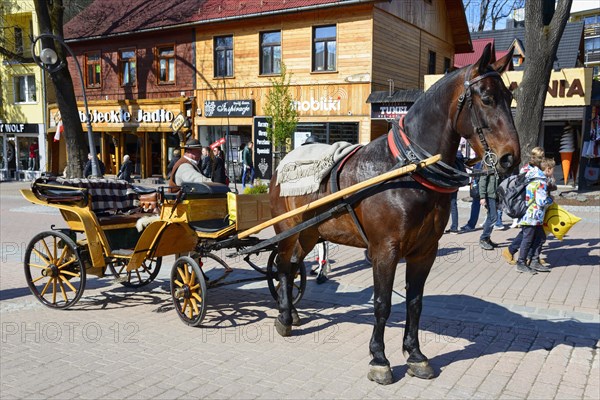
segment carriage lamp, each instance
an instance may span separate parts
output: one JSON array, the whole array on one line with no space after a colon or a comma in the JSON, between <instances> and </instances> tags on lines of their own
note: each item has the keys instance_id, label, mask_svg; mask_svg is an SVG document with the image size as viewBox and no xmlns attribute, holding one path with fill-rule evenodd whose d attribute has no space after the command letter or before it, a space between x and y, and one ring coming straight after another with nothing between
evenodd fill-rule
<instances>
[{"instance_id":1,"label":"carriage lamp","mask_svg":"<svg viewBox=\"0 0 600 400\"><path fill-rule=\"evenodd\" d=\"M89 151L91 155L92 177L96 178L101 176L94 143L92 126L89 117L89 113L84 81L82 70L77 58L70 47L64 41L60 36L47 33L43 33L33 39L32 44L32 57L38 66L51 74L56 72L68 65L65 60L60 60L55 50L51 47L42 47L40 53L36 55L36 44L41 39L52 39L66 49L73 59L76 65L79 77L83 95L86 122L88 139Z\"/></svg>"}]
</instances>

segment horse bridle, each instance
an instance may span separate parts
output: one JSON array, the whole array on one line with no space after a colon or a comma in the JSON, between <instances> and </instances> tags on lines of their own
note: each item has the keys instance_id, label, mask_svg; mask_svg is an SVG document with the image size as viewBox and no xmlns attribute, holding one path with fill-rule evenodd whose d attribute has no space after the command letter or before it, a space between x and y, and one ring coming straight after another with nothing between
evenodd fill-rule
<instances>
[{"instance_id":1,"label":"horse bridle","mask_svg":"<svg viewBox=\"0 0 600 400\"><path fill-rule=\"evenodd\" d=\"M495 77L500 78L500 74L496 71L491 71L470 80L464 80L464 91L458 98L457 110L453 120L453 129L458 132L456 124L460 113L466 104L471 111L471 116L472 124L476 131L484 150L484 154L482 160L485 165L493 170L495 175L499 175L496 166L498 161L498 157L490 148L483 132L483 126L479 117L479 114L473 109L472 87L486 78L491 77ZM469 76L474 65L470 65L465 73L465 77Z\"/></svg>"},{"instance_id":2,"label":"horse bridle","mask_svg":"<svg viewBox=\"0 0 600 400\"><path fill-rule=\"evenodd\" d=\"M440 161L417 172L427 181L431 183L441 191L452 189L456 190L459 187L468 185L471 178L485 175L498 174L496 167L498 157L490 148L485 137L479 116L473 108L472 87L487 77L501 77L497 71L491 71L464 82L464 92L459 96L457 110L453 120L453 129L458 132L456 126L459 115L465 104L470 108L472 123L484 148L483 162L488 168L484 170L474 170L469 174ZM411 163L416 163L432 155L414 142L410 141L406 133L402 118L392 121L392 128L388 136L388 144L398 162L397 166L402 166ZM469 66L465 76L469 76L473 66Z\"/></svg>"}]
</instances>

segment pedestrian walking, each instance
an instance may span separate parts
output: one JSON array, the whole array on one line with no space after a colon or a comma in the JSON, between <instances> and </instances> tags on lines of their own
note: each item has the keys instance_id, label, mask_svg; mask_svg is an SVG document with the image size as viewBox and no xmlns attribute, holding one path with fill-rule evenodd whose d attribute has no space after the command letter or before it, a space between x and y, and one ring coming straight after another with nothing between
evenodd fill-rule
<instances>
[{"instance_id":1,"label":"pedestrian walking","mask_svg":"<svg viewBox=\"0 0 600 400\"><path fill-rule=\"evenodd\" d=\"M130 156L126 154L127 155L124 155L122 164L118 173L117 178L118 179L124 180L128 182L131 182L131 175L133 171L133 164L131 160L130 161Z\"/></svg>"},{"instance_id":2,"label":"pedestrian walking","mask_svg":"<svg viewBox=\"0 0 600 400\"><path fill-rule=\"evenodd\" d=\"M493 173L492 174L484 175L479 178L479 185L480 205L485 207L487 210L487 216L483 226L483 231L480 237L479 243L481 248L485 250L492 250L498 245L491 240L491 234L497 219L496 198L496 194L498 183L497 175Z\"/></svg>"}]
</instances>

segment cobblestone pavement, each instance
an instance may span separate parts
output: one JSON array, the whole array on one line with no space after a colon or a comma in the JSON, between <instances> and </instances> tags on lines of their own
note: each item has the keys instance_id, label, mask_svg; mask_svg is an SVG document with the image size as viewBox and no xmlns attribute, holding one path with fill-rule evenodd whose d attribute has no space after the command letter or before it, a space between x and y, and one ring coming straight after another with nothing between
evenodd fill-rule
<instances>
[{"instance_id":1,"label":"cobblestone pavement","mask_svg":"<svg viewBox=\"0 0 600 400\"><path fill-rule=\"evenodd\" d=\"M156 281L143 289L127 289L107 278L90 278L81 301L69 311L55 311L42 306L28 291L22 269L22 259L27 242L37 233L49 229L51 225L65 226L56 211L26 203L16 191L28 185L21 183L1 183L0 190L1 230L0 306L1 328L0 398L26 398L162 398L406 398L515 398L600 399L600 378L598 347L600 336L600 227L598 209L584 209L572 212L583 218L562 242L549 238L544 254L553 267L550 273L531 276L518 273L501 258L500 251L483 252L478 246L479 231L442 237L438 258L427 281L420 335L421 346L439 375L431 381L408 377L401 346L404 324L404 263L399 265L395 281L394 307L386 331L387 353L393 369L395 383L383 387L367 380L368 346L372 328L372 275L362 250L341 246L331 248L332 273L328 282L318 286L311 276L299 308L304 323L288 338L280 338L272 328L276 312L265 281L249 281L208 290L208 310L202 328L189 328L180 322L168 296L170 267L175 259L168 256ZM258 276L240 259L227 259L235 270L230 279ZM493 231L492 239L505 246L516 230ZM468 217L468 204L459 201L461 223ZM266 256L254 257L257 264L266 265ZM270 237L273 231L265 230L260 237ZM227 251L218 253L225 259Z\"/></svg>"}]
</instances>

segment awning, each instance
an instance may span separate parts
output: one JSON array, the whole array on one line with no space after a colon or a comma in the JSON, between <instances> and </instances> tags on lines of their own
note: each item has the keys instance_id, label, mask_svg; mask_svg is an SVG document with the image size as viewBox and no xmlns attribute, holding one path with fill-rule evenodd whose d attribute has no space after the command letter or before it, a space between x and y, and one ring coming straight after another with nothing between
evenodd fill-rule
<instances>
[{"instance_id":1,"label":"awning","mask_svg":"<svg viewBox=\"0 0 600 400\"><path fill-rule=\"evenodd\" d=\"M417 99L423 92L422 90L418 89L406 89L404 90L397 90L390 96L388 91L375 91L370 94L367 99L366 103L408 103L406 102L414 103Z\"/></svg>"}]
</instances>

